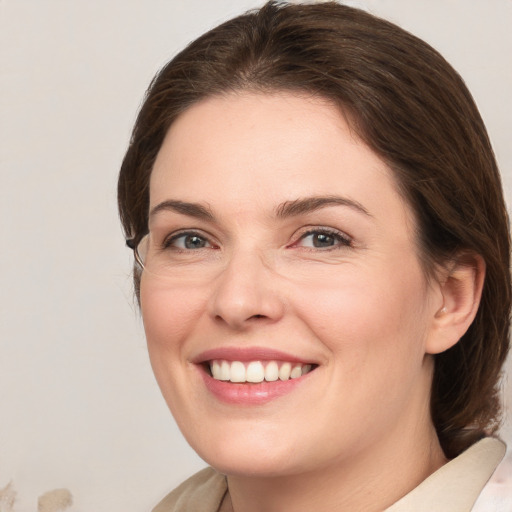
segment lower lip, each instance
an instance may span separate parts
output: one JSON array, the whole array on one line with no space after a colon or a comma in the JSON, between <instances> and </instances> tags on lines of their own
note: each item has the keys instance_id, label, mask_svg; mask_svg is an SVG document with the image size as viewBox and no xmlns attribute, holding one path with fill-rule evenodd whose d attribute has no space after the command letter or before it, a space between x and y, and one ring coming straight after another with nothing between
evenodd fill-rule
<instances>
[{"instance_id":1,"label":"lower lip","mask_svg":"<svg viewBox=\"0 0 512 512\"><path fill-rule=\"evenodd\" d=\"M228 404L247 405L259 405L264 404L290 393L304 382L312 372L306 374L301 377L284 381L280 381L255 383L234 383L227 381L221 381L213 378L201 368L201 374L204 382L208 390L219 400Z\"/></svg>"}]
</instances>

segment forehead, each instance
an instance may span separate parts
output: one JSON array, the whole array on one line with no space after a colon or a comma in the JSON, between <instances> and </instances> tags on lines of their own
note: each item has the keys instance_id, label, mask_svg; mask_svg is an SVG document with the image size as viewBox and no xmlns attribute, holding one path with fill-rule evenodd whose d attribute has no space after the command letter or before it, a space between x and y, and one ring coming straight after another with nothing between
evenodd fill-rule
<instances>
[{"instance_id":1,"label":"forehead","mask_svg":"<svg viewBox=\"0 0 512 512\"><path fill-rule=\"evenodd\" d=\"M151 207L171 198L185 201L204 202L216 208L256 209L261 210L269 209L278 203L312 195L321 196L337 194L367 205L366 209L410 216L408 209L397 190L392 172L378 156L357 137L338 108L325 100L288 93L262 94L245 92L209 98L195 104L181 115L170 128L155 162L150 184L150 199Z\"/></svg>"}]
</instances>

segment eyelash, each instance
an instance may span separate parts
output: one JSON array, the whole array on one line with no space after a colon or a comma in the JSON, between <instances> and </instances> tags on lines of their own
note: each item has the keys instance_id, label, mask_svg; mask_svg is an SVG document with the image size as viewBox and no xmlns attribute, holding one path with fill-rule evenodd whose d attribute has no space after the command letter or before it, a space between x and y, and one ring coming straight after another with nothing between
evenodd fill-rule
<instances>
[{"instance_id":1,"label":"eyelash","mask_svg":"<svg viewBox=\"0 0 512 512\"><path fill-rule=\"evenodd\" d=\"M162 242L162 250L171 249L178 251L185 252L207 248L212 248L217 249L218 247L210 241L208 237L197 231L186 231L176 233L168 237ZM299 236L298 240L287 246L287 248L300 247L300 242L313 235L324 235L333 239L335 244L331 246L319 247L312 247L302 246L306 250L314 250L327 251L334 250L346 247L352 247L352 240L348 235L336 230L318 227L320 228L311 228ZM205 247L200 247L196 249L173 246L173 243L182 238L184 239L187 237L196 237L204 241L208 245Z\"/></svg>"},{"instance_id":2,"label":"eyelash","mask_svg":"<svg viewBox=\"0 0 512 512\"><path fill-rule=\"evenodd\" d=\"M318 227L309 229L300 236L298 240L291 245L291 247L298 246L300 242L304 240L308 237L312 235L323 235L330 237L334 240L335 244L331 246L319 247L303 247L304 249L316 251L317 250L325 251L336 250L341 248L352 247L352 239L347 235L339 231L331 229L323 228Z\"/></svg>"},{"instance_id":3,"label":"eyelash","mask_svg":"<svg viewBox=\"0 0 512 512\"><path fill-rule=\"evenodd\" d=\"M171 249L181 251L190 251L194 249L190 249L173 246L172 244L181 238L185 239L187 237L195 237L199 238L203 240L210 246L216 248L216 246L210 242L209 238L201 233L196 231L187 231L183 232L179 232L165 238L162 244L162 250ZM204 248L210 248L209 246ZM199 248L202 249L203 247Z\"/></svg>"}]
</instances>

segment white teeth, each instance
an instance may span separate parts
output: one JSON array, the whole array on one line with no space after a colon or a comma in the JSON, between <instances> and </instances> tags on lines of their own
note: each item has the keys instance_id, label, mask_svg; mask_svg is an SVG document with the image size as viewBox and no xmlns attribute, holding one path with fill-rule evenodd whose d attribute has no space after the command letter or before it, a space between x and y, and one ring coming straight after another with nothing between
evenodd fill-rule
<instances>
[{"instance_id":1,"label":"white teeth","mask_svg":"<svg viewBox=\"0 0 512 512\"><path fill-rule=\"evenodd\" d=\"M258 383L263 381L265 376L264 369L262 363L258 361L254 361L249 364L246 371L246 382Z\"/></svg>"},{"instance_id":2,"label":"white teeth","mask_svg":"<svg viewBox=\"0 0 512 512\"><path fill-rule=\"evenodd\" d=\"M290 377L292 379L298 378L298 377L302 376L302 369L301 365L299 365L292 368L294 369L291 370Z\"/></svg>"},{"instance_id":3,"label":"white teeth","mask_svg":"<svg viewBox=\"0 0 512 512\"><path fill-rule=\"evenodd\" d=\"M253 361L246 363L238 361L216 360L210 362L210 369L212 377L217 380L226 381L230 381L234 383L260 383L264 381L271 382L279 380L284 381L298 378L312 370L312 364L301 364L286 362L279 363L275 361L261 362L263 361Z\"/></svg>"},{"instance_id":4,"label":"white teeth","mask_svg":"<svg viewBox=\"0 0 512 512\"><path fill-rule=\"evenodd\" d=\"M279 370L279 379L283 381L288 380L289 380L291 371L291 363L283 363Z\"/></svg>"},{"instance_id":5,"label":"white teeth","mask_svg":"<svg viewBox=\"0 0 512 512\"><path fill-rule=\"evenodd\" d=\"M310 372L312 368L312 365L308 364L306 365L304 365L301 370L302 375L306 375L305 374Z\"/></svg>"},{"instance_id":6,"label":"white teeth","mask_svg":"<svg viewBox=\"0 0 512 512\"><path fill-rule=\"evenodd\" d=\"M279 369L278 365L275 361L271 361L266 365L265 370L265 380L269 382L277 381L279 377Z\"/></svg>"},{"instance_id":7,"label":"white teeth","mask_svg":"<svg viewBox=\"0 0 512 512\"><path fill-rule=\"evenodd\" d=\"M234 361L231 365L230 372L230 381L235 383L246 382L246 372L245 367L243 363L238 361Z\"/></svg>"},{"instance_id":8,"label":"white teeth","mask_svg":"<svg viewBox=\"0 0 512 512\"><path fill-rule=\"evenodd\" d=\"M211 371L213 378L219 380L223 380L221 377L221 367L218 361L214 361L211 365Z\"/></svg>"},{"instance_id":9,"label":"white teeth","mask_svg":"<svg viewBox=\"0 0 512 512\"><path fill-rule=\"evenodd\" d=\"M226 360L222 361L221 366L220 376L219 380L225 381L229 381L230 379L230 365Z\"/></svg>"}]
</instances>

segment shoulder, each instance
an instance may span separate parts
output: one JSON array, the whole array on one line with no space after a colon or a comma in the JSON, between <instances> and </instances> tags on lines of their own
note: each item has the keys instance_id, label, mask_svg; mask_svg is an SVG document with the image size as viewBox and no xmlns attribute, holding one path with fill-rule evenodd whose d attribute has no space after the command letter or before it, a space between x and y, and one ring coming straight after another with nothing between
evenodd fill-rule
<instances>
[{"instance_id":1,"label":"shoulder","mask_svg":"<svg viewBox=\"0 0 512 512\"><path fill-rule=\"evenodd\" d=\"M450 461L426 479L417 487L385 511L388 512L403 512L408 511L425 512L435 510L439 512L466 512L470 510L505 454L506 448L505 444L496 438L484 438Z\"/></svg>"},{"instance_id":2,"label":"shoulder","mask_svg":"<svg viewBox=\"0 0 512 512\"><path fill-rule=\"evenodd\" d=\"M170 493L154 508L152 512L195 512L199 510L206 512L217 512L220 505L227 490L226 478L211 468L205 468L185 481Z\"/></svg>"}]
</instances>

